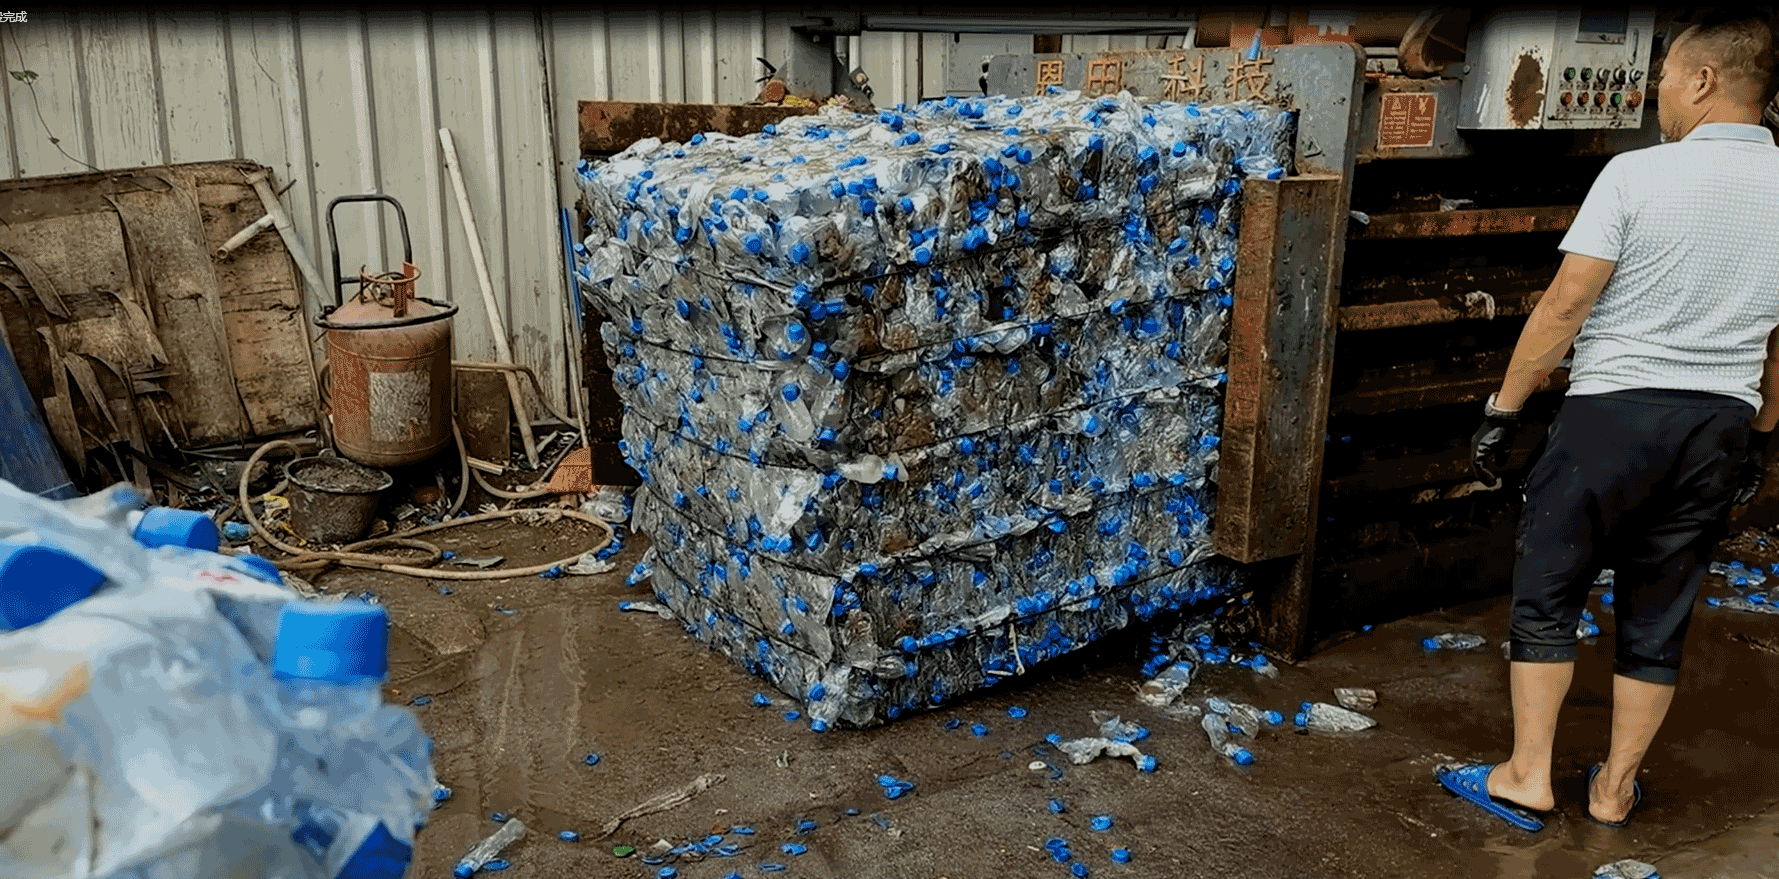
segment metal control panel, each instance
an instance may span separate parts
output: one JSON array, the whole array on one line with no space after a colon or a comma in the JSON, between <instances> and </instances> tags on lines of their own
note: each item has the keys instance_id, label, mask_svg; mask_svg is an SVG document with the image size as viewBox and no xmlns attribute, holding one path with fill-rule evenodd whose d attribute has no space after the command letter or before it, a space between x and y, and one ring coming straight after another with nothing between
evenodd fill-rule
<instances>
[{"instance_id":1,"label":"metal control panel","mask_svg":"<svg viewBox=\"0 0 1779 879\"><path fill-rule=\"evenodd\" d=\"M1655 29L1655 10L1650 7L1573 7L1554 9L1501 9L1473 24L1468 42L1458 126L1467 129L1604 129L1640 127L1649 92L1648 80Z\"/></svg>"}]
</instances>

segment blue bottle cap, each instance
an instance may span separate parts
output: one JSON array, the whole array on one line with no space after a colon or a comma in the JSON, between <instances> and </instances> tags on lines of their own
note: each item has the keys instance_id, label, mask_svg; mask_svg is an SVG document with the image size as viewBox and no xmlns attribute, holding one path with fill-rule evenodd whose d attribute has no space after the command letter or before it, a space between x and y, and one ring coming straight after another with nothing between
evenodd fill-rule
<instances>
[{"instance_id":1,"label":"blue bottle cap","mask_svg":"<svg viewBox=\"0 0 1779 879\"><path fill-rule=\"evenodd\" d=\"M177 546L216 552L220 546L221 534L215 523L207 516L198 512L161 507L151 507L145 510L133 533L133 537L145 547Z\"/></svg>"},{"instance_id":2,"label":"blue bottle cap","mask_svg":"<svg viewBox=\"0 0 1779 879\"><path fill-rule=\"evenodd\" d=\"M0 631L18 629L38 623L67 607L89 596L104 583L104 575L81 560L60 550L39 545L0 542Z\"/></svg>"},{"instance_id":3,"label":"blue bottle cap","mask_svg":"<svg viewBox=\"0 0 1779 879\"><path fill-rule=\"evenodd\" d=\"M243 554L232 558L238 563L237 567L246 569L246 573L273 584L282 585L283 579L276 565L268 559L252 554Z\"/></svg>"},{"instance_id":4,"label":"blue bottle cap","mask_svg":"<svg viewBox=\"0 0 1779 879\"><path fill-rule=\"evenodd\" d=\"M1438 649L1438 642L1433 638L1425 638L1422 643L1423 649L1432 650Z\"/></svg>"},{"instance_id":5,"label":"blue bottle cap","mask_svg":"<svg viewBox=\"0 0 1779 879\"><path fill-rule=\"evenodd\" d=\"M289 602L281 609L273 666L274 674L279 677L342 683L383 679L387 673L387 613L382 607L355 601L344 601L337 603Z\"/></svg>"},{"instance_id":6,"label":"blue bottle cap","mask_svg":"<svg viewBox=\"0 0 1779 879\"><path fill-rule=\"evenodd\" d=\"M1244 748L1239 748L1235 754L1233 759L1239 765L1247 766L1254 763L1255 759L1251 752Z\"/></svg>"},{"instance_id":7,"label":"blue bottle cap","mask_svg":"<svg viewBox=\"0 0 1779 879\"><path fill-rule=\"evenodd\" d=\"M1111 860L1119 864L1129 863L1131 859L1131 854L1127 849L1119 848L1113 850L1110 854Z\"/></svg>"}]
</instances>

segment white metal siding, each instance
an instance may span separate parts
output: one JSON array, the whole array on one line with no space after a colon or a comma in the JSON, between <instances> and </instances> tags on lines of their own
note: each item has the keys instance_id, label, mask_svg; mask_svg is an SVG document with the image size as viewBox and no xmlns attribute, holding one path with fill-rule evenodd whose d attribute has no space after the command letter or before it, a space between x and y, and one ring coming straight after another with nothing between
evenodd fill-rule
<instances>
[{"instance_id":1,"label":"white metal siding","mask_svg":"<svg viewBox=\"0 0 1779 879\"><path fill-rule=\"evenodd\" d=\"M788 55L787 12L663 6L654 10L578 9L475 11L31 12L28 24L0 25L0 70L34 70L34 84L6 78L0 93L0 176L17 177L229 158L255 159L296 185L282 199L324 278L331 270L324 212L328 200L345 193L380 192L396 197L407 210L422 295L458 302L463 309L454 322L457 357L492 361L494 347L454 196L441 164L436 129L448 126L454 135L515 360L537 369L553 404L563 408L569 376L557 207L574 205L578 100L745 102L755 97L766 60L780 66ZM866 69L881 107L975 89L975 82L949 82L953 35L872 32L848 39L852 65ZM337 212L343 271L397 267L401 248L393 213L350 205ZM1143 37L1071 37L1064 51L1143 47Z\"/></svg>"},{"instance_id":2,"label":"white metal siding","mask_svg":"<svg viewBox=\"0 0 1779 879\"><path fill-rule=\"evenodd\" d=\"M27 25L0 25L0 70L35 70L34 84L5 79L0 174L17 177L228 158L250 158L275 169L281 183L297 183L282 199L324 278L332 271L323 212L329 200L344 193L381 192L399 199L407 211L422 295L457 302L463 308L454 322L457 357L493 361L494 347L456 202L441 164L437 128L452 128L515 360L534 367L558 411L566 401L565 290L556 213L559 200L554 170L574 149L574 138L557 141L552 114L573 128L573 105L551 114L542 23L534 12L396 12L66 13L32 10ZM400 267L400 237L392 211L344 205L337 214L343 273Z\"/></svg>"}]
</instances>

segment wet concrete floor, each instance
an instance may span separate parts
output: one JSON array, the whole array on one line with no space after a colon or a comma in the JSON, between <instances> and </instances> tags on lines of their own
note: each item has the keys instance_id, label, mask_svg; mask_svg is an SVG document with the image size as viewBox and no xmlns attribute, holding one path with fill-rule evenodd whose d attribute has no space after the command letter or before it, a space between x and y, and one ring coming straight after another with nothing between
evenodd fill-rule
<instances>
[{"instance_id":1,"label":"wet concrete floor","mask_svg":"<svg viewBox=\"0 0 1779 879\"><path fill-rule=\"evenodd\" d=\"M1380 693L1375 730L1349 734L1264 733L1251 746L1258 764L1242 769L1209 752L1200 729L1137 703L1137 638L1108 642L952 704L875 730L816 732L783 716L789 705L755 708L750 699L767 688L659 616L617 611L618 600L650 597L623 582L646 542L638 535L606 576L448 583L377 573L335 571L315 580L325 590L375 591L392 614L392 700L433 697L418 713L437 744L437 774L455 793L421 834L413 877L442 877L474 842L494 830L492 811L519 816L532 831L508 851L509 877L655 877L663 867L612 855L614 846L689 842L716 833L742 850L734 857L670 863L686 879L765 876L761 864L785 864L784 877L1069 877L1044 846L1053 836L1068 840L1074 858L1099 877L1581 877L1620 857L1654 862L1667 877L1779 877L1779 763L1772 695L1779 686L1779 619L1699 607L1679 693L1640 777L1647 796L1627 829L1607 829L1586 820L1583 771L1604 756L1609 726L1613 621L1592 598L1604 635L1584 647L1557 742L1558 808L1541 834L1522 834L1446 794L1432 779L1432 766L1446 759L1504 760L1510 744L1504 598L1383 624L1264 680L1243 667L1211 667L1194 682L1188 698L1222 695L1291 714L1302 700L1331 701L1334 686L1370 686ZM513 566L562 557L589 543L591 530L573 521L530 527L502 521L438 535L460 555L502 553ZM1159 758L1160 770L1144 775L1126 759L1071 766L1043 738L1087 735L1094 708L1120 713L1153 732L1139 747ZM679 807L625 821L612 836L596 840L604 822L709 772L724 778ZM1491 645L1471 652L1424 652L1420 639L1450 629L1483 633ZM881 773L916 782L912 792L891 801L875 781ZM1099 814L1114 819L1106 833L1090 829ZM1131 852L1127 865L1109 859L1114 847ZM562 829L582 834L577 844L557 840ZM1728 593L1711 577L1705 595Z\"/></svg>"}]
</instances>

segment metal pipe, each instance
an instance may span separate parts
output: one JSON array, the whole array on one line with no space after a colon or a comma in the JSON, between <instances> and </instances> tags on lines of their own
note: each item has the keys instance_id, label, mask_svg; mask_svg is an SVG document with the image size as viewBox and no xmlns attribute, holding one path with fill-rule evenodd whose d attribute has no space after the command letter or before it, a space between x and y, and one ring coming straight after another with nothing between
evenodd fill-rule
<instances>
[{"instance_id":1,"label":"metal pipe","mask_svg":"<svg viewBox=\"0 0 1779 879\"><path fill-rule=\"evenodd\" d=\"M272 215L269 213L245 227L234 235L218 248L215 254L217 258L226 258L231 252L240 247L260 233L273 226L275 221Z\"/></svg>"},{"instance_id":2,"label":"metal pipe","mask_svg":"<svg viewBox=\"0 0 1779 879\"><path fill-rule=\"evenodd\" d=\"M446 164L460 211L460 217L467 238L497 354L502 363L513 360L475 220L467 193L460 162L450 130L442 127L438 132ZM526 413L522 391L517 374L507 371L506 378L529 467L535 469L538 464L536 442Z\"/></svg>"},{"instance_id":3,"label":"metal pipe","mask_svg":"<svg viewBox=\"0 0 1779 879\"><path fill-rule=\"evenodd\" d=\"M1051 17L1027 12L1004 15L978 15L974 16L867 14L860 17L860 30L942 33L1026 34L1181 34L1194 29L1196 17L1160 18L1147 16L1124 18L1085 18Z\"/></svg>"},{"instance_id":4,"label":"metal pipe","mask_svg":"<svg viewBox=\"0 0 1779 879\"><path fill-rule=\"evenodd\" d=\"M1539 206L1534 207L1371 214L1367 223L1349 227L1349 239L1408 239L1532 233L1568 230L1580 206Z\"/></svg>"}]
</instances>

